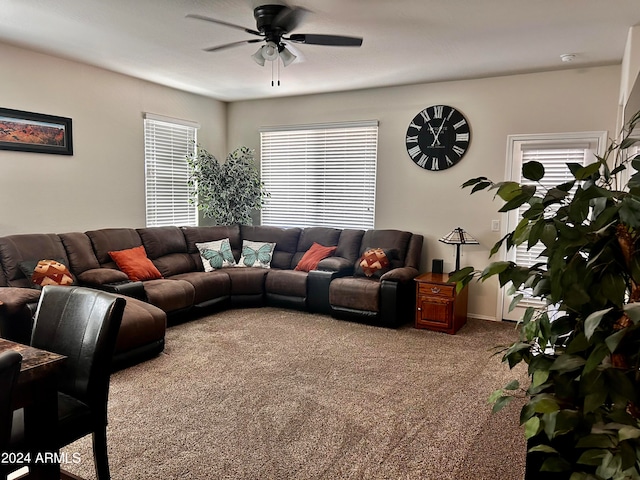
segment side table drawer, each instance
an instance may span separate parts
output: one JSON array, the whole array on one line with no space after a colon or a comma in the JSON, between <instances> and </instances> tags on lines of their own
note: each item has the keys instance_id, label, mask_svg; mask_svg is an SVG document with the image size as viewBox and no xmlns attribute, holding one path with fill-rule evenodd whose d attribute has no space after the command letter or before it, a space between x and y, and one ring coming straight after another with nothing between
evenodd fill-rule
<instances>
[{"instance_id":1,"label":"side table drawer","mask_svg":"<svg viewBox=\"0 0 640 480\"><path fill-rule=\"evenodd\" d=\"M441 296L449 298L453 298L455 291L455 286L444 285L425 283L420 283L419 286L419 290L418 295L435 296Z\"/></svg>"}]
</instances>

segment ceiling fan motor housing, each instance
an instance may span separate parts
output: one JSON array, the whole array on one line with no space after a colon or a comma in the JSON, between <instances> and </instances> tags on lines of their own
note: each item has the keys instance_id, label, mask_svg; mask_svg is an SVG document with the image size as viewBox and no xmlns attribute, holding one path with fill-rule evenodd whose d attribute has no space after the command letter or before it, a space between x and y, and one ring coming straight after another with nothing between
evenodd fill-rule
<instances>
[{"instance_id":1,"label":"ceiling fan motor housing","mask_svg":"<svg viewBox=\"0 0 640 480\"><path fill-rule=\"evenodd\" d=\"M254 8L254 15L256 22L258 31L267 34L272 31L272 25L274 20L281 11L287 7L280 5L264 5ZM287 33L278 28L280 35Z\"/></svg>"}]
</instances>

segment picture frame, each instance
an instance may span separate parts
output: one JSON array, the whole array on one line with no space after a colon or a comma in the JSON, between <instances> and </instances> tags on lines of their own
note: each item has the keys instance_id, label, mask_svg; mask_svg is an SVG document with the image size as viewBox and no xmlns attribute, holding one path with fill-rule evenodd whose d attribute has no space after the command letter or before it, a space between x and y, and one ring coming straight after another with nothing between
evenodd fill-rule
<instances>
[{"instance_id":1,"label":"picture frame","mask_svg":"<svg viewBox=\"0 0 640 480\"><path fill-rule=\"evenodd\" d=\"M6 150L64 155L73 155L72 130L72 119L70 118L4 108L0 108L0 150Z\"/></svg>"}]
</instances>

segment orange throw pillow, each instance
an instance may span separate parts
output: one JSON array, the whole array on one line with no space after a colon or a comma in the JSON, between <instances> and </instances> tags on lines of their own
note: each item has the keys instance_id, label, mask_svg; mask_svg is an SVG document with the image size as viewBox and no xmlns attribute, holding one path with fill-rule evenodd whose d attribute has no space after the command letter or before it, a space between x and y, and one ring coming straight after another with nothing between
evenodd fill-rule
<instances>
[{"instance_id":1,"label":"orange throw pillow","mask_svg":"<svg viewBox=\"0 0 640 480\"><path fill-rule=\"evenodd\" d=\"M308 272L317 268L318 263L323 259L333 255L337 248L336 246L330 247L323 246L315 242L314 242L310 249L305 253L296 266L294 270Z\"/></svg>"},{"instance_id":2,"label":"orange throw pillow","mask_svg":"<svg viewBox=\"0 0 640 480\"><path fill-rule=\"evenodd\" d=\"M127 274L131 281L139 281L163 278L159 271L147 256L144 246L141 246L125 250L108 252L110 256L117 265L120 270Z\"/></svg>"}]
</instances>

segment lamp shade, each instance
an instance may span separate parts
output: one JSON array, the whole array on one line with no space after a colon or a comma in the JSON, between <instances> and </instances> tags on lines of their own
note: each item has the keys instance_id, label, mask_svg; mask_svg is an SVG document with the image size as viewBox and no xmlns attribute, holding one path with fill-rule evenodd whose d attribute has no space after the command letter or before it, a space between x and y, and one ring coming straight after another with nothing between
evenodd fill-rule
<instances>
[{"instance_id":1,"label":"lamp shade","mask_svg":"<svg viewBox=\"0 0 640 480\"><path fill-rule=\"evenodd\" d=\"M265 65L265 60L262 54L262 47L260 47L252 56L253 59L258 65L263 66Z\"/></svg>"},{"instance_id":2,"label":"lamp shade","mask_svg":"<svg viewBox=\"0 0 640 480\"><path fill-rule=\"evenodd\" d=\"M280 57L285 67L292 63L297 57L289 50L285 47L284 46L280 52Z\"/></svg>"},{"instance_id":3,"label":"lamp shade","mask_svg":"<svg viewBox=\"0 0 640 480\"><path fill-rule=\"evenodd\" d=\"M455 227L451 232L439 239L440 242L447 244L451 244L456 245L456 264L455 271L458 271L460 268L460 249L461 245L466 244L479 244L479 242L472 236L466 232L460 227Z\"/></svg>"},{"instance_id":4,"label":"lamp shade","mask_svg":"<svg viewBox=\"0 0 640 480\"><path fill-rule=\"evenodd\" d=\"M267 44L262 47L262 55L266 61L274 61L278 59L279 55L278 46L273 42L267 42Z\"/></svg>"},{"instance_id":5,"label":"lamp shade","mask_svg":"<svg viewBox=\"0 0 640 480\"><path fill-rule=\"evenodd\" d=\"M451 232L439 239L440 242L447 244L480 244L477 240L460 227L455 227Z\"/></svg>"}]
</instances>

